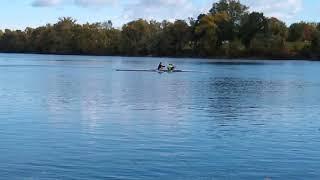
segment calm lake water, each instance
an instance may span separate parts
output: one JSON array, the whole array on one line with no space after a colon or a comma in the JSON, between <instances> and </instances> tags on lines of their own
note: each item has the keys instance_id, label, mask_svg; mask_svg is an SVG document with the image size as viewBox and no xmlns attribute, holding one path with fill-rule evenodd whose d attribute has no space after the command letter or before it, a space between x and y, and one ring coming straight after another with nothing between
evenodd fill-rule
<instances>
[{"instance_id":1,"label":"calm lake water","mask_svg":"<svg viewBox=\"0 0 320 180\"><path fill-rule=\"evenodd\" d=\"M134 58L109 57L0 54L0 178L9 180L60 179L248 179L320 179L320 62L296 61L237 61L231 63L200 59ZM118 72L114 69L154 69L160 61L177 65L178 69L194 71L186 73Z\"/></svg>"}]
</instances>

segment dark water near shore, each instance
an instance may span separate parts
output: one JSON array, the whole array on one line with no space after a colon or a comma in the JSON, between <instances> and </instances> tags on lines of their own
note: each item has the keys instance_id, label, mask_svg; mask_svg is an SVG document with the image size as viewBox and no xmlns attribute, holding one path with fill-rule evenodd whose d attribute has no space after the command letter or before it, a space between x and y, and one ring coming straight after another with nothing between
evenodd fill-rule
<instances>
[{"instance_id":1,"label":"dark water near shore","mask_svg":"<svg viewBox=\"0 0 320 180\"><path fill-rule=\"evenodd\" d=\"M0 179L163 179L316 179L320 179L320 62L296 61L239 61L231 63L199 59L176 59L61 56L0 54ZM187 73L123 72L116 72L115 69L153 69L159 61L176 64L178 69L196 71Z\"/></svg>"}]
</instances>

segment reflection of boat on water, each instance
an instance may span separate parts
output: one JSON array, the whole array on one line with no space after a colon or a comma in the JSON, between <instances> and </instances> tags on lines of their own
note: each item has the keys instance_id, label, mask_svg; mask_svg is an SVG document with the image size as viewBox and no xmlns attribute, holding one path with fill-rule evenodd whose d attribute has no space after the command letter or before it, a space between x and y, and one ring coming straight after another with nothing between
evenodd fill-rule
<instances>
[{"instance_id":1,"label":"reflection of boat on water","mask_svg":"<svg viewBox=\"0 0 320 180\"><path fill-rule=\"evenodd\" d=\"M188 71L176 70L176 68L173 64L169 64L167 67L167 69L163 69L167 66L162 65L162 62L159 63L161 64L159 64L157 69L153 70L154 69L148 70L139 70L123 69L116 69L116 71L120 71L133 72L154 72L163 73L167 72L168 73L183 72L187 72Z\"/></svg>"},{"instance_id":2,"label":"reflection of boat on water","mask_svg":"<svg viewBox=\"0 0 320 180\"><path fill-rule=\"evenodd\" d=\"M116 69L116 71L129 72L152 72L165 73L165 72L169 73L184 72L191 72L191 71L175 70L138 70L122 69Z\"/></svg>"},{"instance_id":3,"label":"reflection of boat on water","mask_svg":"<svg viewBox=\"0 0 320 180\"><path fill-rule=\"evenodd\" d=\"M175 72L186 72L188 71L176 70L155 70L160 73L166 72L170 73Z\"/></svg>"}]
</instances>

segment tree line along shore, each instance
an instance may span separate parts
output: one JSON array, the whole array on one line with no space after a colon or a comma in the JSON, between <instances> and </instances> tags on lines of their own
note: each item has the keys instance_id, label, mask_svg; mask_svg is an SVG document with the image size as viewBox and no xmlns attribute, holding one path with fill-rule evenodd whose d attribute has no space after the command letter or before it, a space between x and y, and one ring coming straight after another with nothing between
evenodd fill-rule
<instances>
[{"instance_id":1,"label":"tree line along shore","mask_svg":"<svg viewBox=\"0 0 320 180\"><path fill-rule=\"evenodd\" d=\"M320 56L320 23L302 22L294 23L288 26L282 21L273 17L265 17L263 13L257 12L250 12L248 7L237 0L221 0L213 5L209 12L205 14L201 14L196 18L188 18L188 20L176 20L173 22L165 21L159 22L140 19L125 24L120 28L114 28L111 22L79 24L73 19L69 17L60 18L57 23L34 28L27 28L24 30L12 30L6 29L0 32L0 52L9 53L30 53L53 54L101 55L141 56L176 57L191 57L214 58L220 57L227 58L253 58L288 59L312 59L317 60Z\"/></svg>"}]
</instances>

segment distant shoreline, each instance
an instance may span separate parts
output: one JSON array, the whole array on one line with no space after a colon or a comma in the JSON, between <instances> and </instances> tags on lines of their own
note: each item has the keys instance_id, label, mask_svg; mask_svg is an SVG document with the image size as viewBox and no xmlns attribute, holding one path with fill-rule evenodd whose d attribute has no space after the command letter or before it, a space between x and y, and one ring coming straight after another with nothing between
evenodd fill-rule
<instances>
[{"instance_id":1,"label":"distant shoreline","mask_svg":"<svg viewBox=\"0 0 320 180\"><path fill-rule=\"evenodd\" d=\"M298 57L286 57L288 58L283 57L279 58L273 57L239 57L235 58L229 57L222 57L224 56L218 57L205 57L185 56L137 56L117 55L111 55L91 54L87 54L67 53L37 53L31 52L33 53L25 52L19 52L21 53L13 52L0 52L0 54L12 54L25 55L23 54L30 55L47 55L68 56L81 56L85 57L86 56L107 57L125 57L140 58L138 57L145 58L149 58L147 57L154 58L168 58L181 59L185 58L190 59L194 59L215 60L222 60L227 62L230 61L281 61L320 61L320 59L316 58Z\"/></svg>"},{"instance_id":2,"label":"distant shoreline","mask_svg":"<svg viewBox=\"0 0 320 180\"><path fill-rule=\"evenodd\" d=\"M251 59L258 60L262 59L281 60L300 60L302 59L316 61L320 60L320 23L314 22L296 22L287 27L286 23L274 17L267 17L261 12L249 11L251 9L237 0L221 0L214 3L211 8L207 13L201 14L196 18L182 19L177 19L173 21L164 20L160 22L153 20L137 19L123 25L121 29L113 27L112 21L81 24L71 17L61 17L56 23L23 30L13 30L7 29L3 31L0 30L0 52L15 53L50 54L61 55L83 55L106 56L143 57L199 58L212 59Z\"/></svg>"}]
</instances>

